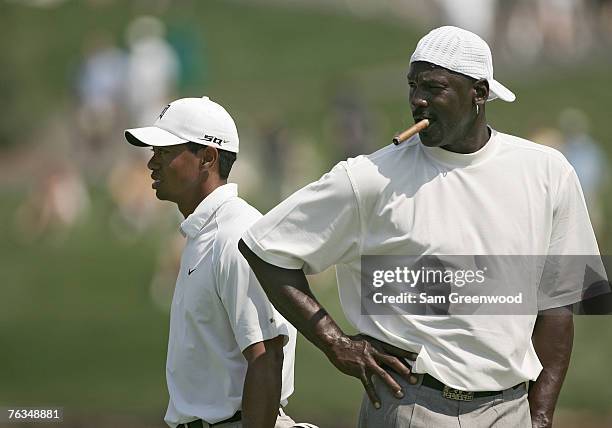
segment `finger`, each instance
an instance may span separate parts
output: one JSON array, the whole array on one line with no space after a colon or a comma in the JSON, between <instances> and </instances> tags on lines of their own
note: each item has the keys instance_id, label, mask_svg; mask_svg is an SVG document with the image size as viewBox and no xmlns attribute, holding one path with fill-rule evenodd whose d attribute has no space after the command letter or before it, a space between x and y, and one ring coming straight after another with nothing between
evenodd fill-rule
<instances>
[{"instance_id":1,"label":"finger","mask_svg":"<svg viewBox=\"0 0 612 428\"><path fill-rule=\"evenodd\" d=\"M397 398L403 398L404 396L403 392L400 385L393 378L388 372L379 366L372 372L376 375L385 383L390 390L393 395Z\"/></svg>"},{"instance_id":2,"label":"finger","mask_svg":"<svg viewBox=\"0 0 612 428\"><path fill-rule=\"evenodd\" d=\"M419 354L402 349L364 334L355 336L372 343L379 351L384 350L385 352L397 357L406 358L411 361L417 360L416 359Z\"/></svg>"},{"instance_id":3,"label":"finger","mask_svg":"<svg viewBox=\"0 0 612 428\"><path fill-rule=\"evenodd\" d=\"M369 398L372 403L376 409L380 409L381 405L380 400L375 390L374 386L372 382L365 373L364 373L360 379L364 387L365 391Z\"/></svg>"},{"instance_id":4,"label":"finger","mask_svg":"<svg viewBox=\"0 0 612 428\"><path fill-rule=\"evenodd\" d=\"M382 343L382 347L385 352L390 354L396 357L405 358L413 362L419 354L401 349L389 344Z\"/></svg>"},{"instance_id":5,"label":"finger","mask_svg":"<svg viewBox=\"0 0 612 428\"><path fill-rule=\"evenodd\" d=\"M377 360L380 365L384 365L388 367L403 377L406 381L410 381L411 369L404 362L393 356L384 354L379 354L375 356Z\"/></svg>"}]
</instances>

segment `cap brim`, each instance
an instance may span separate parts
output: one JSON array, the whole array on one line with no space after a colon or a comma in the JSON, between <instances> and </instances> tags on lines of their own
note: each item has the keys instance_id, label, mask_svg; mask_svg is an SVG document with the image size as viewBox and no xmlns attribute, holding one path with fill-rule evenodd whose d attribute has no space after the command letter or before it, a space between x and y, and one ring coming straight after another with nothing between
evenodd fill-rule
<instances>
[{"instance_id":1,"label":"cap brim","mask_svg":"<svg viewBox=\"0 0 612 428\"><path fill-rule=\"evenodd\" d=\"M146 127L130 129L125 130L125 138L132 145L141 147L158 146L172 146L187 143L188 141L160 128L153 126L149 127Z\"/></svg>"},{"instance_id":2,"label":"cap brim","mask_svg":"<svg viewBox=\"0 0 612 428\"><path fill-rule=\"evenodd\" d=\"M497 98L507 102L513 102L516 98L515 94L503 85L497 81L492 78L489 82L489 92L490 92L488 100L489 101L493 100Z\"/></svg>"}]
</instances>

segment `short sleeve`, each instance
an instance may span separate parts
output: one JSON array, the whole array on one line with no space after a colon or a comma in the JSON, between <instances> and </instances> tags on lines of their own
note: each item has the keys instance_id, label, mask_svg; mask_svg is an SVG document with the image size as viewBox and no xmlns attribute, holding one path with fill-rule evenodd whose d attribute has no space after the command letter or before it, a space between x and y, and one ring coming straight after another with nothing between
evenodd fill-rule
<instances>
[{"instance_id":1,"label":"short sleeve","mask_svg":"<svg viewBox=\"0 0 612 428\"><path fill-rule=\"evenodd\" d=\"M271 264L288 269L303 269L306 274L318 273L333 265L346 262L360 256L360 219L357 199L344 162L340 163L317 181L306 186L292 195L256 222L242 237L245 243L258 257Z\"/></svg>"},{"instance_id":2,"label":"short sleeve","mask_svg":"<svg viewBox=\"0 0 612 428\"><path fill-rule=\"evenodd\" d=\"M226 312L237 343L242 351L252 344L274 338L280 335L286 336L285 343L288 341L289 331L285 321L274 309L247 262L239 252L237 248L237 240L233 242L227 242L221 250L218 259L218 268L216 281L218 293Z\"/></svg>"},{"instance_id":3,"label":"short sleeve","mask_svg":"<svg viewBox=\"0 0 612 428\"><path fill-rule=\"evenodd\" d=\"M578 178L575 172L572 168L560 184L553 211L553 221L548 253L545 260L537 308L541 310L564 306L601 294L599 290L607 281L606 274Z\"/></svg>"}]
</instances>

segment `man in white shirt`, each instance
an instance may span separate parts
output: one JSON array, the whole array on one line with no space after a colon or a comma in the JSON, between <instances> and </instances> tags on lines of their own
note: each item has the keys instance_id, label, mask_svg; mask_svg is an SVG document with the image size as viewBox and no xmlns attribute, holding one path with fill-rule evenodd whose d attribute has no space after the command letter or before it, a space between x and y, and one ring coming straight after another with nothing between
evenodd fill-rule
<instances>
[{"instance_id":1,"label":"man in white shirt","mask_svg":"<svg viewBox=\"0 0 612 428\"><path fill-rule=\"evenodd\" d=\"M172 427L272 427L281 428L294 426L293 420L282 410L293 390L293 372L296 331L271 305L245 260L237 250L238 237L262 215L238 196L236 185L226 182L239 147L238 135L234 121L224 108L206 97L179 99L166 106L153 126L126 130L125 135L128 142L136 146L151 147L153 154L148 164L158 199L175 202L185 219L181 224L181 233L187 238L172 302L166 374L170 401L164 420Z\"/></svg>"},{"instance_id":2,"label":"man in white shirt","mask_svg":"<svg viewBox=\"0 0 612 428\"><path fill-rule=\"evenodd\" d=\"M516 256L595 255L599 253L576 174L559 152L487 127L485 103L496 98L514 102L514 94L494 79L489 45L473 33L454 27L441 27L429 33L418 44L412 57L408 77L412 113L415 121L429 119L429 127L401 146L390 145L373 154L343 161L317 181L295 193L263 217L244 234L239 246L276 308L330 359L338 369L361 380L367 395L362 404L359 427L426 427L551 426L556 401L568 366L573 336L573 320L566 306L581 300L583 291L577 283L547 291L552 298L533 301L534 312L507 316L438 314L377 314L365 311L362 279L373 276L364 263L372 256L419 256L505 255ZM340 298L346 317L361 334L347 337L315 298L304 275L319 272L335 264ZM527 396L526 381L533 381ZM537 294L538 281L530 284Z\"/></svg>"}]
</instances>

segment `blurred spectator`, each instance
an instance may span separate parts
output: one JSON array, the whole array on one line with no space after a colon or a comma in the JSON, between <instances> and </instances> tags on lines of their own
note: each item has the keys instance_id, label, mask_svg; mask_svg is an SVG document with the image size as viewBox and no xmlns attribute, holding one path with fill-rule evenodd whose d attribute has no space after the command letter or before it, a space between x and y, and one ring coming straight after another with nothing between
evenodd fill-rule
<instances>
[{"instance_id":1,"label":"blurred spectator","mask_svg":"<svg viewBox=\"0 0 612 428\"><path fill-rule=\"evenodd\" d=\"M444 19L444 25L454 25L468 30L474 32L486 40L490 40L494 34L494 20L497 4L497 0L438 0Z\"/></svg>"},{"instance_id":2,"label":"blurred spectator","mask_svg":"<svg viewBox=\"0 0 612 428\"><path fill-rule=\"evenodd\" d=\"M63 3L67 0L12 0L12 1L21 3L30 6L45 8L50 8L58 6L62 3Z\"/></svg>"},{"instance_id":3,"label":"blurred spectator","mask_svg":"<svg viewBox=\"0 0 612 428\"><path fill-rule=\"evenodd\" d=\"M562 151L575 169L582 187L593 225L596 232L601 230L603 218L602 208L600 198L608 177L608 164L606 155L598 144L589 134L589 120L585 113L577 109L569 108L562 111L559 117L559 124L565 140L564 147Z\"/></svg>"},{"instance_id":4,"label":"blurred spectator","mask_svg":"<svg viewBox=\"0 0 612 428\"><path fill-rule=\"evenodd\" d=\"M500 8L500 14L497 19L497 23L503 23L499 26L501 33L497 36L498 45L503 48L501 52L507 61L517 61L521 63L531 64L537 60L543 46L543 41L544 37L538 22L536 12L534 9L534 2L530 0L519 0L515 2L500 2L505 4L504 8Z\"/></svg>"},{"instance_id":5,"label":"blurred spectator","mask_svg":"<svg viewBox=\"0 0 612 428\"><path fill-rule=\"evenodd\" d=\"M593 29L593 23L586 22L585 4L584 0L538 0L537 5L537 14L540 25L539 26L544 35L545 52L550 55L562 60L570 60L584 53L592 43L593 31L584 31L584 27Z\"/></svg>"},{"instance_id":6,"label":"blurred spectator","mask_svg":"<svg viewBox=\"0 0 612 428\"><path fill-rule=\"evenodd\" d=\"M295 136L292 140L291 144L287 146L286 156L284 160L286 171L290 172L285 177L281 191L282 195L281 200L286 198L304 185L319 178L326 168L330 166L326 162L329 158L324 159L320 149L318 150L314 141L304 136ZM341 159L334 158L331 162L332 165Z\"/></svg>"},{"instance_id":7,"label":"blurred spectator","mask_svg":"<svg viewBox=\"0 0 612 428\"><path fill-rule=\"evenodd\" d=\"M109 146L109 141L117 131L119 119L122 113L123 96L125 88L126 70L126 54L113 44L111 36L107 33L101 32L93 34L86 39L84 47L83 60L76 77L77 101L77 118L79 134L78 149L86 152L86 156L92 158L98 158L99 154Z\"/></svg>"},{"instance_id":8,"label":"blurred spectator","mask_svg":"<svg viewBox=\"0 0 612 428\"><path fill-rule=\"evenodd\" d=\"M165 26L159 19L151 16L141 16L131 22L127 30L127 39L129 47L129 53L127 75L127 88L128 104L131 117L130 123L136 126L150 124L151 120L159 114L159 105L165 105L175 94L179 72L179 63L176 53L165 39Z\"/></svg>"},{"instance_id":9,"label":"blurred spectator","mask_svg":"<svg viewBox=\"0 0 612 428\"><path fill-rule=\"evenodd\" d=\"M545 127L537 130L528 137L536 142L556 149L563 153L575 170L581 185L593 227L596 233L602 232L604 216L601 198L608 179L608 164L606 155L598 143L588 134L589 122L585 113L577 109L567 108L559 114L559 129Z\"/></svg>"},{"instance_id":10,"label":"blurred spectator","mask_svg":"<svg viewBox=\"0 0 612 428\"><path fill-rule=\"evenodd\" d=\"M35 182L34 188L15 212L14 220L19 234L19 238L26 242L30 242L50 235L61 242L76 223L86 215L90 205L90 199L86 187L77 170L68 164L61 163L51 166L39 181Z\"/></svg>"},{"instance_id":11,"label":"blurred spectator","mask_svg":"<svg viewBox=\"0 0 612 428\"><path fill-rule=\"evenodd\" d=\"M596 28L598 29L598 33L596 37L605 48L609 48L609 46L612 42L612 0L591 0L593 5L593 15L596 22Z\"/></svg>"},{"instance_id":12,"label":"blurred spectator","mask_svg":"<svg viewBox=\"0 0 612 428\"><path fill-rule=\"evenodd\" d=\"M266 190L265 195L265 207L269 209L275 206L282 200L283 188L283 184L286 179L286 173L287 171L285 161L290 143L289 132L282 122L275 121L271 121L260 129L260 137L262 149L262 163L267 166L265 169Z\"/></svg>"},{"instance_id":13,"label":"blurred spectator","mask_svg":"<svg viewBox=\"0 0 612 428\"><path fill-rule=\"evenodd\" d=\"M584 56L591 52L595 41L598 16L595 6L591 0L518 0L513 2L499 2L495 24L496 31L495 40L506 60L513 58L527 64L549 60L553 62L568 62Z\"/></svg>"},{"instance_id":14,"label":"blurred spectator","mask_svg":"<svg viewBox=\"0 0 612 428\"><path fill-rule=\"evenodd\" d=\"M151 187L152 180L150 176L151 172L145 166L151 154L149 151L133 151L123 157L123 161L118 161L109 174L107 182L108 192L116 207L110 218L111 228L119 239L128 240L135 238L141 233L146 231L163 216L164 206L159 204L152 189L148 192L143 190ZM171 215L168 209L167 216ZM142 160L144 155L146 159Z\"/></svg>"},{"instance_id":15,"label":"blurred spectator","mask_svg":"<svg viewBox=\"0 0 612 428\"><path fill-rule=\"evenodd\" d=\"M532 132L527 139L546 146L551 147L563 153L565 149L565 142L564 137L560 130L550 127L541 127Z\"/></svg>"},{"instance_id":16,"label":"blurred spectator","mask_svg":"<svg viewBox=\"0 0 612 428\"><path fill-rule=\"evenodd\" d=\"M334 142L332 149L336 149L338 153L332 158L339 160L369 152L370 145L373 139L373 116L366 103L360 96L356 86L343 80L343 83L330 85L333 89L333 95L330 101L330 110L328 128L332 134L329 140Z\"/></svg>"}]
</instances>

